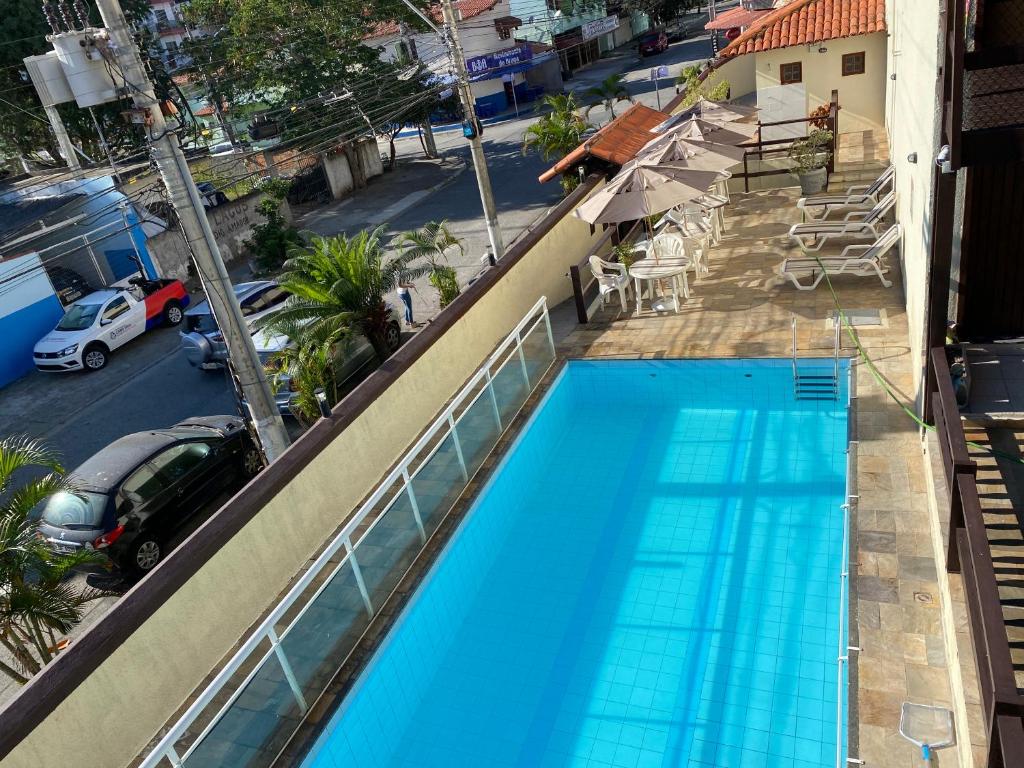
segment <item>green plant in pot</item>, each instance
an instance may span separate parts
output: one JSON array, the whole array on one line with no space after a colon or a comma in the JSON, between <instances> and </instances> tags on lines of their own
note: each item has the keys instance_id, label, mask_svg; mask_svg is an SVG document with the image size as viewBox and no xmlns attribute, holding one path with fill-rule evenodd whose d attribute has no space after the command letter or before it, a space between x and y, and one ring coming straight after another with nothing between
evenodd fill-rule
<instances>
[{"instance_id":1,"label":"green plant in pot","mask_svg":"<svg viewBox=\"0 0 1024 768\"><path fill-rule=\"evenodd\" d=\"M832 131L822 129L814 129L804 138L795 140L791 146L789 156L794 163L794 171L799 177L801 190L804 195L817 194L824 190L827 184L827 166L831 157L830 147L833 137Z\"/></svg>"},{"instance_id":2,"label":"green plant in pot","mask_svg":"<svg viewBox=\"0 0 1024 768\"><path fill-rule=\"evenodd\" d=\"M633 245L628 243L621 243L614 246L611 253L612 259L624 265L627 269L633 265L638 259L636 252Z\"/></svg>"}]
</instances>

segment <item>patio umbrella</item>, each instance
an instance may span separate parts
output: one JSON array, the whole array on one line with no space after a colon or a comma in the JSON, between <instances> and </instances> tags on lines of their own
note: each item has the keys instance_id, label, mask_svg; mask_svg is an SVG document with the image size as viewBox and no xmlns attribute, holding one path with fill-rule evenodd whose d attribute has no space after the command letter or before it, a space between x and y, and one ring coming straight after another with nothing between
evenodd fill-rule
<instances>
[{"instance_id":1,"label":"patio umbrella","mask_svg":"<svg viewBox=\"0 0 1024 768\"><path fill-rule=\"evenodd\" d=\"M758 107L740 105L731 103L713 101L700 97L696 103L686 112L703 119L718 122L733 122L756 116L760 113Z\"/></svg>"},{"instance_id":2,"label":"patio umbrella","mask_svg":"<svg viewBox=\"0 0 1024 768\"><path fill-rule=\"evenodd\" d=\"M590 224L613 223L643 219L654 214L658 214L706 194L708 187L720 177L718 172L689 169L684 177L679 170L635 161L626 165L608 185L575 209L574 215Z\"/></svg>"},{"instance_id":3,"label":"patio umbrella","mask_svg":"<svg viewBox=\"0 0 1024 768\"><path fill-rule=\"evenodd\" d=\"M706 170L721 170L742 160L745 152L744 148L714 140L716 133L708 134L707 140L689 139L673 131L648 142L637 154L637 158L650 159L657 163L683 163L690 167Z\"/></svg>"},{"instance_id":4,"label":"patio umbrella","mask_svg":"<svg viewBox=\"0 0 1024 768\"><path fill-rule=\"evenodd\" d=\"M730 123L726 126L696 117L693 117L673 128L672 132L684 138L695 140L706 141L710 140L733 145L750 140L757 132L758 126L754 124Z\"/></svg>"}]
</instances>

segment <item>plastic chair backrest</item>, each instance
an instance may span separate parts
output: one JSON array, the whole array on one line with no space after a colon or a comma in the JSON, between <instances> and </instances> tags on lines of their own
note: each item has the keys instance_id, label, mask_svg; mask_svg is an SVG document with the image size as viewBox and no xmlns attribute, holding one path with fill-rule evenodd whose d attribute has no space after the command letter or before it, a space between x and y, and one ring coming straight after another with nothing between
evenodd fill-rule
<instances>
[{"instance_id":1,"label":"plastic chair backrest","mask_svg":"<svg viewBox=\"0 0 1024 768\"><path fill-rule=\"evenodd\" d=\"M652 256L659 258L675 258L687 256L684 240L676 235L668 234L659 234L654 239L651 246Z\"/></svg>"}]
</instances>

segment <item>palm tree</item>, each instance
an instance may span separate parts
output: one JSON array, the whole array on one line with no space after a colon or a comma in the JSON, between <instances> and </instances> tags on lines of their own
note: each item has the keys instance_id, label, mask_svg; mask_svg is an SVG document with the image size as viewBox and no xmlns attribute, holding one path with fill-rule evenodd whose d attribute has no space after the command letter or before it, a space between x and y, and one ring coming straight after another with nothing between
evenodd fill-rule
<instances>
[{"instance_id":1,"label":"palm tree","mask_svg":"<svg viewBox=\"0 0 1024 768\"><path fill-rule=\"evenodd\" d=\"M308 247L293 251L277 281L291 296L277 310L264 317L257 326L287 335L301 348L313 343L330 347L342 342L353 329L362 333L371 344L379 360L383 362L391 353L387 340L389 313L384 296L396 289L401 279L414 279L428 271L430 267L410 268L410 263L417 257L403 254L387 259L380 243L382 226L370 232L363 231L354 236L339 235L326 238L314 237Z\"/></svg>"},{"instance_id":2,"label":"palm tree","mask_svg":"<svg viewBox=\"0 0 1024 768\"><path fill-rule=\"evenodd\" d=\"M620 101L633 101L624 83L624 76L620 74L613 74L606 78L599 84L588 89L584 92L584 96L596 98L596 102L587 107L585 113L587 117L594 108L601 105L611 114L611 119L615 118L614 105Z\"/></svg>"},{"instance_id":3,"label":"palm tree","mask_svg":"<svg viewBox=\"0 0 1024 768\"><path fill-rule=\"evenodd\" d=\"M524 132L522 152L525 156L530 149L535 149L545 161L558 160L576 148L583 140L583 134L592 126L578 114L578 106L572 94L562 95L546 95L542 100L552 111L542 117Z\"/></svg>"},{"instance_id":4,"label":"palm tree","mask_svg":"<svg viewBox=\"0 0 1024 768\"><path fill-rule=\"evenodd\" d=\"M289 322L280 322L274 330L292 339L301 339L302 343L289 345L273 355L267 364L268 377L275 394L282 385L286 374L293 395L290 399L290 407L295 417L305 426L312 424L321 415L319 395L323 395L329 407L333 407L340 399L339 383L336 374L335 365L340 349L349 343L352 334L346 332L339 337L327 324L316 325L307 329L303 323Z\"/></svg>"},{"instance_id":5,"label":"palm tree","mask_svg":"<svg viewBox=\"0 0 1024 768\"><path fill-rule=\"evenodd\" d=\"M448 264L446 253L451 247L457 247L460 253L464 253L462 243L449 229L447 220L428 222L419 230L406 231L399 236L397 243L403 254L413 259L424 258L430 266L430 282L438 290L440 297L440 307L445 307L459 295L460 289L456 272Z\"/></svg>"},{"instance_id":6,"label":"palm tree","mask_svg":"<svg viewBox=\"0 0 1024 768\"><path fill-rule=\"evenodd\" d=\"M38 537L33 510L54 496L74 492L54 454L38 442L24 437L8 437L0 441L0 644L9 653L13 663L0 662L0 671L19 684L25 683L60 652L59 636L67 633L81 620L84 604L106 594L98 590L77 588L64 581L76 567L102 561L102 555L88 551L65 555L52 552ZM14 475L41 469L47 473L15 486Z\"/></svg>"}]
</instances>

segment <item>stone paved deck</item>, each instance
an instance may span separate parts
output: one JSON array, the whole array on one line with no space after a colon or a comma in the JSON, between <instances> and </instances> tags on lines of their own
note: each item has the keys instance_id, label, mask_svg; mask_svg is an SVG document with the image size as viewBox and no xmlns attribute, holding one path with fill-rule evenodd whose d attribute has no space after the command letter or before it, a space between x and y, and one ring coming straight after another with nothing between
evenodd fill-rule
<instances>
[{"instance_id":1,"label":"stone paved deck","mask_svg":"<svg viewBox=\"0 0 1024 768\"><path fill-rule=\"evenodd\" d=\"M916 426L884 392L865 365L856 364L856 426L859 442L857 478L860 500L853 517L851 586L853 591L853 643L864 650L851 656L851 687L855 692L850 735L850 754L871 766L907 768L920 765L919 752L897 734L901 702L908 700L950 707L950 689L940 617L940 596L930 533L922 450ZM831 340L828 319L834 305L826 287L807 293L780 282L774 273L790 248L784 233L797 218L794 190L776 190L734 196L727 210L727 236L712 250L709 270L678 315L646 312L640 317L619 314L613 305L563 339L560 353L575 358L634 358L788 356L790 352L790 320L795 315L798 321L798 344L802 355L830 354ZM833 281L844 309L881 308L882 326L861 328L859 337L878 368L907 402L913 399L907 327L897 262L889 257L891 288L883 289L876 278L840 277ZM954 750L943 750L934 764L950 767L959 764Z\"/></svg>"}]
</instances>

